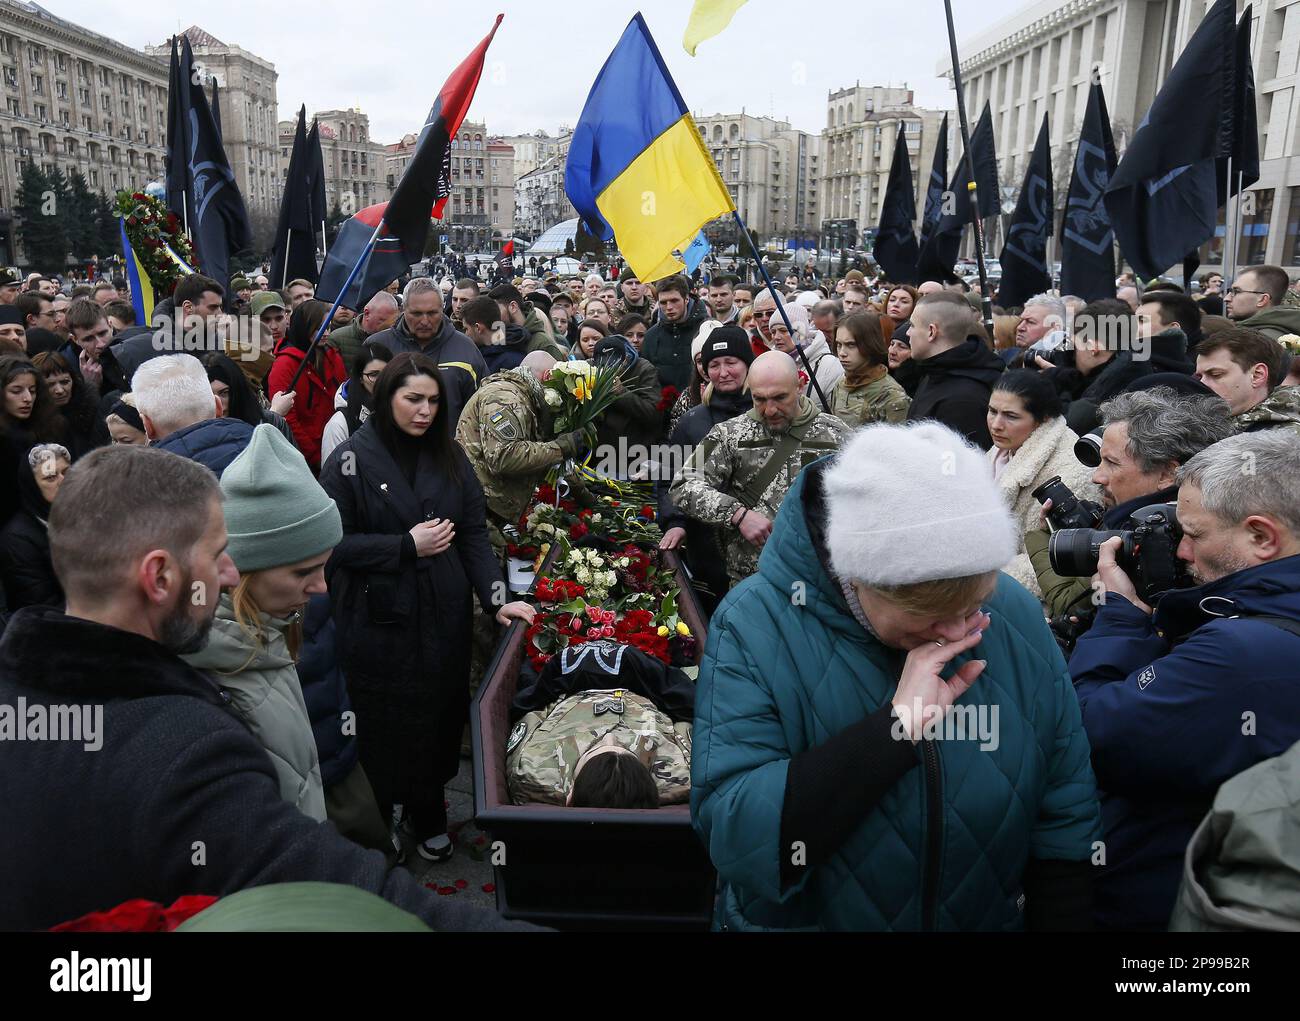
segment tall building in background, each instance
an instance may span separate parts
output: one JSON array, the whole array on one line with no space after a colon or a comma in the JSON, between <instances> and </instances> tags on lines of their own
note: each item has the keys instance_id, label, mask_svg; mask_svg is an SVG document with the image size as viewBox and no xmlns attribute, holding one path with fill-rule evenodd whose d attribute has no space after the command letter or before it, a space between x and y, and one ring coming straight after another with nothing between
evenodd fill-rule
<instances>
[{"instance_id":1,"label":"tall building in background","mask_svg":"<svg viewBox=\"0 0 1300 1021\"><path fill-rule=\"evenodd\" d=\"M516 179L521 178L553 158L567 153L572 130L567 126L562 125L557 136L551 136L542 128L531 133L503 137L501 141L512 146L514 150L513 172Z\"/></svg>"},{"instance_id":2,"label":"tall building in background","mask_svg":"<svg viewBox=\"0 0 1300 1021\"><path fill-rule=\"evenodd\" d=\"M494 252L513 234L515 219L514 188L514 148L504 139L489 137L484 123L464 121L456 138L451 139L451 194L445 206L442 221L434 223L433 231L458 252ZM386 182L391 193L414 154L418 136L408 133L400 142L385 146Z\"/></svg>"},{"instance_id":3,"label":"tall building in background","mask_svg":"<svg viewBox=\"0 0 1300 1021\"><path fill-rule=\"evenodd\" d=\"M206 87L214 77L219 84L223 143L249 213L277 214L282 190L277 122L276 71L272 63L236 45L224 43L196 25L184 30L194 53L196 65L202 69ZM166 42L145 49L159 63L165 93L170 46Z\"/></svg>"},{"instance_id":4,"label":"tall building in background","mask_svg":"<svg viewBox=\"0 0 1300 1021\"><path fill-rule=\"evenodd\" d=\"M327 206L331 212L337 206L346 215L388 198L389 191L386 181L386 146L371 140L368 116L357 109L318 111L307 116L308 131L314 117L319 123L322 154L324 164ZM279 167L280 171L277 204L287 175L297 118L278 122Z\"/></svg>"},{"instance_id":5,"label":"tall building in background","mask_svg":"<svg viewBox=\"0 0 1300 1021\"><path fill-rule=\"evenodd\" d=\"M1090 83L1095 76L1104 88L1117 148L1122 151L1211 3L1198 0L1043 0L960 45L967 111L973 119L987 100L991 104L1001 183L1018 187L1044 113L1049 117L1058 211L1063 204ZM1291 0L1255 0L1252 45L1260 133L1261 177L1251 190L1254 213L1244 214L1237 265L1271 263L1300 269L1300 104L1296 101L1297 62L1300 57L1300 7ZM1222 264L1222 212L1219 236L1201 250L1206 267ZM941 60L936 73L951 78L951 65ZM1238 16L1246 4L1238 0Z\"/></svg>"},{"instance_id":6,"label":"tall building in background","mask_svg":"<svg viewBox=\"0 0 1300 1021\"><path fill-rule=\"evenodd\" d=\"M865 233L878 225L899 130L905 132L919 214L925 197L922 184L928 177L945 111L916 108L912 91L906 88L866 87L859 84L827 94L827 121L821 137L821 200L818 219L827 225L851 221L857 245L865 248ZM822 232L830 237L833 227L827 226Z\"/></svg>"},{"instance_id":7,"label":"tall building in background","mask_svg":"<svg viewBox=\"0 0 1300 1021\"><path fill-rule=\"evenodd\" d=\"M816 136L791 127L788 121L742 113L695 116L706 149L710 152L747 228L765 240L811 238L817 233L817 219L820 152Z\"/></svg>"},{"instance_id":8,"label":"tall building in background","mask_svg":"<svg viewBox=\"0 0 1300 1021\"><path fill-rule=\"evenodd\" d=\"M515 183L515 230L533 241L550 227L577 217L577 212L567 198L564 179L569 145L572 135L566 128L555 142L554 149L547 145L547 155L534 167L518 174Z\"/></svg>"},{"instance_id":9,"label":"tall building in background","mask_svg":"<svg viewBox=\"0 0 1300 1021\"><path fill-rule=\"evenodd\" d=\"M56 17L35 4L0 0L0 265L26 264L14 241L13 211L24 165L32 161L46 170L81 171L92 191L111 195L119 189L138 189L163 175L167 97L167 65L143 53Z\"/></svg>"}]
</instances>

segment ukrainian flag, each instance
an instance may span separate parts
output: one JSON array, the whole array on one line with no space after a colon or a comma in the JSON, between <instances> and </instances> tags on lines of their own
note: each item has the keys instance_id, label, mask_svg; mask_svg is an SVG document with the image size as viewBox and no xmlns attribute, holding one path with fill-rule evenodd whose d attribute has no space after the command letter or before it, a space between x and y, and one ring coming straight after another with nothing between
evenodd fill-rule
<instances>
[{"instance_id":1,"label":"ukrainian flag","mask_svg":"<svg viewBox=\"0 0 1300 1021\"><path fill-rule=\"evenodd\" d=\"M735 210L734 204L640 13L634 16L595 81L571 139L564 182L568 198L595 236L605 241L615 236L624 258L641 280L655 281L685 269L680 253L689 247L705 223Z\"/></svg>"},{"instance_id":2,"label":"ukrainian flag","mask_svg":"<svg viewBox=\"0 0 1300 1021\"><path fill-rule=\"evenodd\" d=\"M149 277L130 243L126 232L124 219L119 218L120 236L126 271L137 323L143 325L150 325L155 305L155 297Z\"/></svg>"}]
</instances>

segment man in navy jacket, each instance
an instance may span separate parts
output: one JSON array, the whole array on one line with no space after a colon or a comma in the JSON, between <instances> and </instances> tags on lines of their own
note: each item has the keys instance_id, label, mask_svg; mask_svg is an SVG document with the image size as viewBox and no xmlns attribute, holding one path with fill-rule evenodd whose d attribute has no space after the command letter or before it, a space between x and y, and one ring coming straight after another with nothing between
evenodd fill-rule
<instances>
[{"instance_id":1,"label":"man in navy jacket","mask_svg":"<svg viewBox=\"0 0 1300 1021\"><path fill-rule=\"evenodd\" d=\"M1230 436L1196 455L1178 470L1178 518L1183 534L1177 550L1198 587L1168 591L1154 610L1140 599L1131 580L1115 562L1120 539L1109 539L1101 548L1098 572L1107 592L1092 628L1079 639L1070 664L1102 798L1105 868L1096 886L1097 922L1103 928L1137 930L1166 929L1178 888L1184 850L1221 784L1251 765L1280 754L1300 739L1300 686L1296 682L1296 664L1300 659L1300 446L1283 433L1267 432Z\"/></svg>"}]
</instances>

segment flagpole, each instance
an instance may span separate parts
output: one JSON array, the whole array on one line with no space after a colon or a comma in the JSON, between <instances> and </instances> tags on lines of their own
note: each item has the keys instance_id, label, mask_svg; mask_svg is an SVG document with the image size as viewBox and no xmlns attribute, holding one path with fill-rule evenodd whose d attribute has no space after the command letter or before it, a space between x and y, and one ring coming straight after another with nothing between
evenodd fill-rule
<instances>
[{"instance_id":1,"label":"flagpole","mask_svg":"<svg viewBox=\"0 0 1300 1021\"><path fill-rule=\"evenodd\" d=\"M1244 174L1238 167L1237 174L1237 190L1234 200L1235 207L1234 222L1233 269L1235 275L1237 267L1238 246L1241 230L1241 194Z\"/></svg>"},{"instance_id":2,"label":"flagpole","mask_svg":"<svg viewBox=\"0 0 1300 1021\"><path fill-rule=\"evenodd\" d=\"M327 242L326 237L326 221L322 219L322 247L323 255L328 256Z\"/></svg>"},{"instance_id":3,"label":"flagpole","mask_svg":"<svg viewBox=\"0 0 1300 1021\"><path fill-rule=\"evenodd\" d=\"M329 312L316 332L306 352L287 389L288 392L294 392L311 356L325 331L329 326L341 303L343 297L370 256L384 226L385 221L381 218L358 260L350 272L344 284L337 295Z\"/></svg>"},{"instance_id":4,"label":"flagpole","mask_svg":"<svg viewBox=\"0 0 1300 1021\"><path fill-rule=\"evenodd\" d=\"M778 310L791 337L795 342L796 351L807 372L812 385L827 413L830 413L831 407L817 380L802 343L796 339L796 334L784 306L784 297L777 292L770 276L760 257L757 249L747 228L737 210L733 209L732 215L741 233L744 237L757 263L760 272L767 287L774 299Z\"/></svg>"},{"instance_id":5,"label":"flagpole","mask_svg":"<svg viewBox=\"0 0 1300 1021\"><path fill-rule=\"evenodd\" d=\"M1225 230L1222 272L1224 282L1230 286L1235 275L1237 247L1235 242L1239 227L1235 222L1240 213L1239 188L1237 194L1227 196L1225 203ZM1227 157L1226 176L1227 189L1231 192L1233 181L1232 155Z\"/></svg>"},{"instance_id":6,"label":"flagpole","mask_svg":"<svg viewBox=\"0 0 1300 1021\"><path fill-rule=\"evenodd\" d=\"M282 268L282 282L281 289L284 289L287 285L288 262L290 261L290 248L291 244L292 226L287 226L286 232L284 260Z\"/></svg>"},{"instance_id":7,"label":"flagpole","mask_svg":"<svg viewBox=\"0 0 1300 1021\"><path fill-rule=\"evenodd\" d=\"M971 203L977 266L981 288L983 320L990 341L994 333L992 306L984 257L984 243L983 224L980 215L976 177L970 142L970 135L964 99L953 15L950 0L944 0L958 115L969 179L968 189Z\"/></svg>"}]
</instances>

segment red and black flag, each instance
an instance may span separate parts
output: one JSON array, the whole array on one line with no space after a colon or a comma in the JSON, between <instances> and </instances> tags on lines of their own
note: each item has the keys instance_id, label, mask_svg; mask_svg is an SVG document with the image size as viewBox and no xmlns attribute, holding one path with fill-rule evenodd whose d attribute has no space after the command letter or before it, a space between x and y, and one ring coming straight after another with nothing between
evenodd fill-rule
<instances>
[{"instance_id":1,"label":"red and black flag","mask_svg":"<svg viewBox=\"0 0 1300 1021\"><path fill-rule=\"evenodd\" d=\"M503 18L499 14L491 31L449 77L435 100L417 141L416 150L390 198L385 215L386 234L398 238L409 264L422 260L431 216L441 219L444 205L451 192L450 167L450 140L458 131L472 100L483 69L485 54Z\"/></svg>"}]
</instances>

